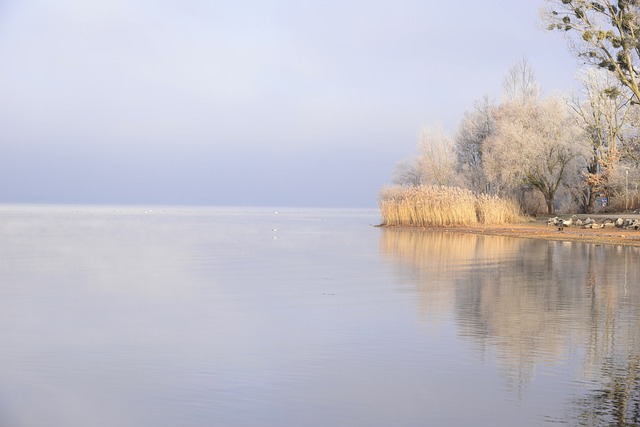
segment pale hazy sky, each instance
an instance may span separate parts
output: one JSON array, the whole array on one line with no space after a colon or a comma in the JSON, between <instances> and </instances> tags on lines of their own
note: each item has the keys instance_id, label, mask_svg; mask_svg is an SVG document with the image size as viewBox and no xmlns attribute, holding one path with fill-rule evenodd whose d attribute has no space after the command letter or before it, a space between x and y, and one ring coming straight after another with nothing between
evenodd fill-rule
<instances>
[{"instance_id":1,"label":"pale hazy sky","mask_svg":"<svg viewBox=\"0 0 640 427\"><path fill-rule=\"evenodd\" d=\"M577 66L560 35L542 30L537 12L543 0L465 0L454 2L438 0L328 0L312 2L287 0L1 0L0 13L0 203L94 203L374 207L380 186L390 181L394 164L414 152L421 125L440 123L453 132L464 111L485 94L500 100L502 79L513 62L526 55L546 93L572 88Z\"/></svg>"}]
</instances>

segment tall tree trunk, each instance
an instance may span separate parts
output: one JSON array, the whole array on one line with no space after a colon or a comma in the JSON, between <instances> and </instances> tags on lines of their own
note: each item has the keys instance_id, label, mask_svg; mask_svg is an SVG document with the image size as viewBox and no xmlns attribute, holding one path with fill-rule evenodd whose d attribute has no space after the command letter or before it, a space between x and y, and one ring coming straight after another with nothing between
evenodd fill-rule
<instances>
[{"instance_id":1,"label":"tall tree trunk","mask_svg":"<svg viewBox=\"0 0 640 427\"><path fill-rule=\"evenodd\" d=\"M587 202L586 206L585 213L594 213L595 211L595 206L596 198L595 196L596 192L592 190L594 189L590 188L588 193Z\"/></svg>"},{"instance_id":2,"label":"tall tree trunk","mask_svg":"<svg viewBox=\"0 0 640 427\"><path fill-rule=\"evenodd\" d=\"M555 214L555 208L554 204L556 189L548 188L552 186L546 186L542 188L538 188L542 193L545 199L545 200L547 207L547 212L550 216L551 215Z\"/></svg>"},{"instance_id":3,"label":"tall tree trunk","mask_svg":"<svg viewBox=\"0 0 640 427\"><path fill-rule=\"evenodd\" d=\"M550 215L554 215L555 213L554 203L553 199L546 199L547 209L547 213Z\"/></svg>"}]
</instances>

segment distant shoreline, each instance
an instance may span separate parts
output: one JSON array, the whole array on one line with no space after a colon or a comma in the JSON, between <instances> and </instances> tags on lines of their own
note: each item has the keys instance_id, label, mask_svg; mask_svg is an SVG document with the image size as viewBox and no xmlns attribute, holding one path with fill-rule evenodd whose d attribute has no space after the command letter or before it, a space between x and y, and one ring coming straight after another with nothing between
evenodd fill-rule
<instances>
[{"instance_id":1,"label":"distant shoreline","mask_svg":"<svg viewBox=\"0 0 640 427\"><path fill-rule=\"evenodd\" d=\"M392 226L382 225L381 228L398 229L418 229L459 233L477 234L481 235L536 239L552 241L560 241L629 246L640 247L640 230L631 230L616 228L586 229L578 227L565 227L563 231L558 231L557 227L547 225L546 221L537 221L519 224L459 226L451 227L426 227Z\"/></svg>"}]
</instances>

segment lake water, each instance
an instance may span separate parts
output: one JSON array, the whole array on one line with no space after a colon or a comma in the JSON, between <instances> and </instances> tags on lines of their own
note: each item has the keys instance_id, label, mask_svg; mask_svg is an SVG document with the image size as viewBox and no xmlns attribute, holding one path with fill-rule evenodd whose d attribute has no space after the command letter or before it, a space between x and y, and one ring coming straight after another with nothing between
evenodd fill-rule
<instances>
[{"instance_id":1,"label":"lake water","mask_svg":"<svg viewBox=\"0 0 640 427\"><path fill-rule=\"evenodd\" d=\"M428 231L375 228L379 216L375 210L160 208L62 206L0 206L0 427L213 426L229 427L336 426L355 427L609 425L640 425L640 265L638 248L542 241Z\"/></svg>"}]
</instances>

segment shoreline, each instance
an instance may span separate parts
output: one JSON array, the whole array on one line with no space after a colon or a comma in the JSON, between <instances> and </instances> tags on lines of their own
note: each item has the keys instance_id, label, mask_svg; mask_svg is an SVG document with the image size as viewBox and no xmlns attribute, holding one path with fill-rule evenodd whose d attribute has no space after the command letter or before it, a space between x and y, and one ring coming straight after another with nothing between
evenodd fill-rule
<instances>
[{"instance_id":1,"label":"shoreline","mask_svg":"<svg viewBox=\"0 0 640 427\"><path fill-rule=\"evenodd\" d=\"M380 225L382 228L417 229L450 232L520 238L524 238L554 241L578 242L585 243L616 245L640 247L640 230L630 230L618 228L585 229L578 227L565 227L563 231L558 231L556 226L549 226L544 222L537 221L528 223L501 225L449 226L451 227L427 227L393 226Z\"/></svg>"}]
</instances>

